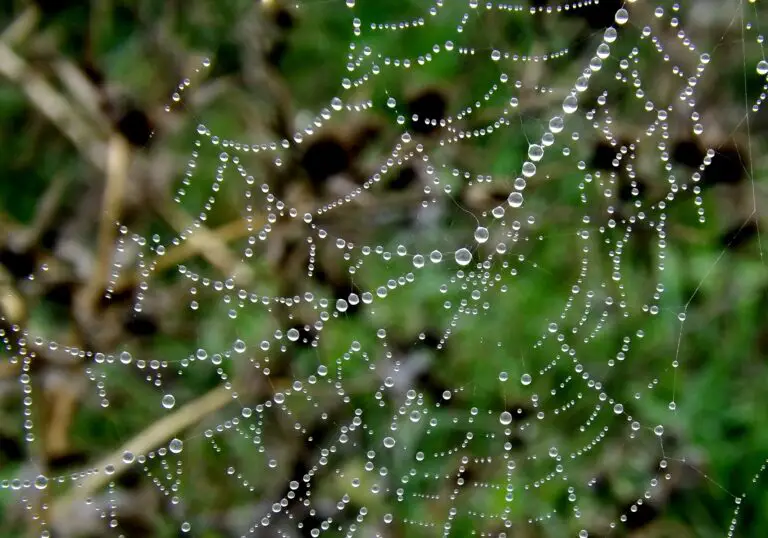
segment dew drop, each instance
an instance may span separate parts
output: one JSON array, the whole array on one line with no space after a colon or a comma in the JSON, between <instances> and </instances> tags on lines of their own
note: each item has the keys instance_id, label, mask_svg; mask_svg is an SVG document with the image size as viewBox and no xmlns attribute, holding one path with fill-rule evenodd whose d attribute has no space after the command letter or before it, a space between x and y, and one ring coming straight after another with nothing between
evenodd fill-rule
<instances>
[{"instance_id":1,"label":"dew drop","mask_svg":"<svg viewBox=\"0 0 768 538\"><path fill-rule=\"evenodd\" d=\"M34 484L35 488L41 490L46 488L48 484L48 479L46 476L42 475L38 475L35 479Z\"/></svg>"},{"instance_id":2,"label":"dew drop","mask_svg":"<svg viewBox=\"0 0 768 538\"><path fill-rule=\"evenodd\" d=\"M511 192L508 197L508 204L514 208L518 208L522 206L523 202L523 195L518 192Z\"/></svg>"},{"instance_id":3,"label":"dew drop","mask_svg":"<svg viewBox=\"0 0 768 538\"><path fill-rule=\"evenodd\" d=\"M562 105L563 111L567 114L573 114L578 108L578 101L575 95L571 94L565 98Z\"/></svg>"},{"instance_id":4,"label":"dew drop","mask_svg":"<svg viewBox=\"0 0 768 538\"><path fill-rule=\"evenodd\" d=\"M528 156L531 161L537 162L541 160L544 154L542 146L535 144L530 144L528 151Z\"/></svg>"},{"instance_id":5,"label":"dew drop","mask_svg":"<svg viewBox=\"0 0 768 538\"><path fill-rule=\"evenodd\" d=\"M183 441L177 438L175 438L170 441L169 445L169 449L172 453L177 454L183 451Z\"/></svg>"},{"instance_id":6,"label":"dew drop","mask_svg":"<svg viewBox=\"0 0 768 538\"><path fill-rule=\"evenodd\" d=\"M163 407L167 409L172 409L175 405L175 397L171 394L165 394L162 398L161 402Z\"/></svg>"},{"instance_id":7,"label":"dew drop","mask_svg":"<svg viewBox=\"0 0 768 538\"><path fill-rule=\"evenodd\" d=\"M561 132L564 128L564 122L563 117L558 115L550 119L549 124L549 128L552 133L556 134Z\"/></svg>"},{"instance_id":8,"label":"dew drop","mask_svg":"<svg viewBox=\"0 0 768 538\"><path fill-rule=\"evenodd\" d=\"M457 264L464 266L468 265L472 259L472 254L468 249L464 248L459 248L455 253L455 260Z\"/></svg>"},{"instance_id":9,"label":"dew drop","mask_svg":"<svg viewBox=\"0 0 768 538\"><path fill-rule=\"evenodd\" d=\"M483 227L477 227L474 233L474 237L475 241L482 244L486 242L489 238L489 232L487 228Z\"/></svg>"}]
</instances>

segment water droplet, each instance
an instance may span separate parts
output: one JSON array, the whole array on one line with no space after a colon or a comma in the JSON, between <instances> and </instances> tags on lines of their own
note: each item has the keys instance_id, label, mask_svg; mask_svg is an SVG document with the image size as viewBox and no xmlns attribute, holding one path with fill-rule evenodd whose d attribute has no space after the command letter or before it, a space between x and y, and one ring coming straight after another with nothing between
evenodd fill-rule
<instances>
[{"instance_id":1,"label":"water droplet","mask_svg":"<svg viewBox=\"0 0 768 538\"><path fill-rule=\"evenodd\" d=\"M165 394L162 398L161 402L163 407L167 409L172 409L175 405L175 397L171 394Z\"/></svg>"},{"instance_id":2,"label":"water droplet","mask_svg":"<svg viewBox=\"0 0 768 538\"><path fill-rule=\"evenodd\" d=\"M564 128L564 122L563 117L558 115L550 119L549 124L549 128L552 133L556 134L561 132Z\"/></svg>"},{"instance_id":3,"label":"water droplet","mask_svg":"<svg viewBox=\"0 0 768 538\"><path fill-rule=\"evenodd\" d=\"M169 445L169 449L172 453L177 454L183 451L183 441L177 438L175 438L170 441Z\"/></svg>"},{"instance_id":4,"label":"water droplet","mask_svg":"<svg viewBox=\"0 0 768 538\"><path fill-rule=\"evenodd\" d=\"M459 248L455 253L455 260L457 264L464 266L468 265L472 260L472 254L468 249L464 248Z\"/></svg>"},{"instance_id":5,"label":"water droplet","mask_svg":"<svg viewBox=\"0 0 768 538\"><path fill-rule=\"evenodd\" d=\"M246 349L246 345L244 341L240 339L237 339L234 344L234 350L238 353L244 353Z\"/></svg>"},{"instance_id":6,"label":"water droplet","mask_svg":"<svg viewBox=\"0 0 768 538\"><path fill-rule=\"evenodd\" d=\"M395 439L389 436L388 436L383 439L383 445L387 448L392 448L394 447L396 443Z\"/></svg>"},{"instance_id":7,"label":"water droplet","mask_svg":"<svg viewBox=\"0 0 768 538\"><path fill-rule=\"evenodd\" d=\"M514 208L518 208L522 206L523 202L523 195L518 192L511 192L508 197L508 204Z\"/></svg>"},{"instance_id":8,"label":"water droplet","mask_svg":"<svg viewBox=\"0 0 768 538\"><path fill-rule=\"evenodd\" d=\"M563 111L567 114L573 114L578 108L578 101L575 95L571 94L565 98L562 105Z\"/></svg>"},{"instance_id":9,"label":"water droplet","mask_svg":"<svg viewBox=\"0 0 768 538\"><path fill-rule=\"evenodd\" d=\"M502 425L509 425L512 421L512 415L508 411L504 411L499 415L499 420Z\"/></svg>"},{"instance_id":10,"label":"water droplet","mask_svg":"<svg viewBox=\"0 0 768 538\"><path fill-rule=\"evenodd\" d=\"M653 429L655 435L660 437L661 436L664 434L664 428L662 425L658 425L654 427L654 431Z\"/></svg>"},{"instance_id":11,"label":"water droplet","mask_svg":"<svg viewBox=\"0 0 768 538\"><path fill-rule=\"evenodd\" d=\"M621 8L616 12L615 17L616 24L623 25L627 23L629 19L629 15L627 10L623 8Z\"/></svg>"},{"instance_id":12,"label":"water droplet","mask_svg":"<svg viewBox=\"0 0 768 538\"><path fill-rule=\"evenodd\" d=\"M474 233L474 237L475 241L482 244L486 242L489 238L489 232L487 228L483 227L477 227Z\"/></svg>"},{"instance_id":13,"label":"water droplet","mask_svg":"<svg viewBox=\"0 0 768 538\"><path fill-rule=\"evenodd\" d=\"M616 404L615 404L613 409L615 414L622 414L624 409L622 404L618 403Z\"/></svg>"},{"instance_id":14,"label":"water droplet","mask_svg":"<svg viewBox=\"0 0 768 538\"><path fill-rule=\"evenodd\" d=\"M533 163L529 161L525 161L523 164L522 169L522 173L524 176L529 178L535 175L536 171L536 167Z\"/></svg>"},{"instance_id":15,"label":"water droplet","mask_svg":"<svg viewBox=\"0 0 768 538\"><path fill-rule=\"evenodd\" d=\"M768 61L764 60L762 60L758 62L756 69L758 74L762 76L768 74Z\"/></svg>"},{"instance_id":16,"label":"water droplet","mask_svg":"<svg viewBox=\"0 0 768 538\"><path fill-rule=\"evenodd\" d=\"M535 144L530 144L528 151L528 157L533 161L537 162L541 160L544 154L542 146Z\"/></svg>"},{"instance_id":17,"label":"water droplet","mask_svg":"<svg viewBox=\"0 0 768 538\"><path fill-rule=\"evenodd\" d=\"M531 384L532 380L532 378L530 374L526 373L521 376L521 383L526 386Z\"/></svg>"}]
</instances>

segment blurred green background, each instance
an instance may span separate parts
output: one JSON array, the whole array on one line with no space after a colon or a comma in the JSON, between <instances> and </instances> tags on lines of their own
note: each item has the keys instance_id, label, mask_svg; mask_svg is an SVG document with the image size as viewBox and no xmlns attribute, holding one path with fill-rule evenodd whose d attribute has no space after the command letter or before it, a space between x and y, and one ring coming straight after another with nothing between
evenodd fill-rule
<instances>
[{"instance_id":1,"label":"blurred green background","mask_svg":"<svg viewBox=\"0 0 768 538\"><path fill-rule=\"evenodd\" d=\"M639 2L574 115L528 184L524 211L491 228L492 239L478 247L472 233L507 198L531 142L539 139L622 5L612 0L561 13L531 15L447 0L433 17L429 1L359 1L350 11L343 0L304 2L101 0L8 2L0 6L0 309L6 349L0 360L0 481L55 476L45 488L0 489L0 536L200 536L302 536L312 536L345 494L348 500L325 535L344 536L363 507L370 515L357 530L359 536L441 536L458 468L466 475L452 536L572 536L695 537L725 537L737 506L735 536L768 536L768 495L761 469L768 456L768 415L764 387L768 377L768 273L764 257L766 116L761 108L744 116L766 88L755 67L762 58L761 3L684 2L674 5ZM364 46L372 47L374 61L411 57L413 67L390 68L343 94L344 103L374 102L370 111L335 113L316 135L274 152L239 154L255 184L253 199L232 158L216 190L220 148L293 139L342 93L341 81ZM668 139L646 137L648 114L629 87L613 76L633 47L643 88L655 103L672 104L706 50L713 58L694 95L705 133L695 137L692 119L675 109L668 119ZM667 211L662 261L655 227L638 221L621 255L621 286L611 279L613 243L623 235L622 220L664 199L669 172L685 183L710 149L716 149L699 182L701 194L681 191ZM261 529L259 521L305 474L359 408L366 428L352 432L311 487L314 507ZM306 229L296 219L268 217L281 207L264 201L261 185L301 213L323 207L359 187L391 157L391 171L358 198L314 218L330 235L310 260ZM548 366L559 350L546 328L555 320L564 335L579 327L578 360L626 410L617 418L605 402L601 416L591 419L598 393L577 380L569 358ZM318 308L274 302L261 306L262 297L315 295L335 301L387 286L386 298L336 314L317 331ZM125 466L103 481L72 474L118 459L126 446L153 452L178 436L185 449L169 463ZM611 134L625 147L640 139L635 178L624 171L609 179L616 150L582 113L607 92ZM268 410L254 422L241 413L317 373L323 365L332 381L342 371L345 394L321 378L286 416ZM215 193L201 232L168 252L150 279L133 266L139 249L131 233L164 245L191 226ZM500 279L458 273L452 252L467 245L482 262L516 220L524 222L519 242L484 270ZM378 450L394 416L409 414L405 387L412 387L427 414L412 424L402 417L397 451L376 456L377 474L366 475L367 450ZM493 125L506 109L511 124L492 133L441 145L448 130L411 121L412 114L439 120L466 110L455 126L469 132ZM506 465L498 413L506 408L515 416L513 426L532 423L508 437L515 462L515 499L505 502ZM582 245L590 245L589 268L571 312L559 318L581 268ZM564 57L534 62L492 61L494 49L532 56L568 50ZM406 128L424 150L400 163L391 153ZM113 355L130 352L137 369L76 355L71 349ZM563 476L552 475L547 455L554 445L562 455L579 452ZM348 271L363 255L334 246L335 237L374 250L353 274ZM368 31L371 22L419 21L426 23L407 30ZM411 255L442 250L444 261L416 271ZM393 478L386 495L369 491L382 464ZM171 484L179 461L184 463L180 491L159 491L152 478ZM667 48L668 62L642 34L647 20ZM670 13L699 48L695 53L681 46ZM537 425L531 391L540 395L548 418ZM579 323L586 289L597 291L585 323ZM222 362L195 359L197 349L220 350ZM467 449L451 451L465 440L469 415L477 433ZM118 221L130 229L124 248L115 250ZM352 52L353 17L362 20L363 36ZM217 148L197 132L200 122L221 139ZM593 450L581 452L603 425L611 427ZM393 493L413 467L404 503ZM529 391L517 380L528 371L536 378ZM299 341L273 343L294 327ZM247 353L231 352L238 338L247 343ZM160 404L167 392L176 398L172 410ZM111 276L116 260L126 265L118 279ZM626 415L644 424L632 434ZM631 334L624 361L615 359ZM608 206L620 226L608 227ZM263 340L272 341L270 353L258 351ZM416 449L428 456L414 467ZM650 429L665 425L661 441ZM349 351L354 339L365 354Z\"/></svg>"}]
</instances>

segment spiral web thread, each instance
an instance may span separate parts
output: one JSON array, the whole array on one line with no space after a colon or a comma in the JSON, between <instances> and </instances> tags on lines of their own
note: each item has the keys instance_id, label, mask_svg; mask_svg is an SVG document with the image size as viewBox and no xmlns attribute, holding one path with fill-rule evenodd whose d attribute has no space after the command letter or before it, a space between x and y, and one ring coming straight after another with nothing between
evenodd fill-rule
<instances>
[{"instance_id":1,"label":"spiral web thread","mask_svg":"<svg viewBox=\"0 0 768 538\"><path fill-rule=\"evenodd\" d=\"M360 245L322 225L409 163L419 162L429 178L419 211L454 200L449 179L492 184L492 175L460 170L445 163L441 151L522 126L519 95L523 84L504 72L522 63L572 62L568 48L534 56L466 44L463 29L483 10L505 17L557 17L571 10L601 9L597 0L540 8L470 1L461 13L452 36L409 58L396 58L366 44L369 35L419 33L447 7L439 0L418 19L392 22L363 22L355 17L355 0L348 0L355 36L347 57L349 74L337 96L291 139L257 142L228 139L201 123L190 162L174 200L182 204L192 182L210 181L210 196L193 224L176 238L142 237L121 224L109 294L113 292L126 268L133 265L142 277L134 308L139 313L152 289L155 266L170 249L190 240L206 220L226 182L237 182L245 191L244 215L250 238L242 245L242 262L248 265L282 220L300 223L309 253L308 281L322 252L341 259L352 277L372 266L390 275L386 281L335 300L308 291L294 297L280 297L238 284L238 273L222 280L179 265L177 274L191 286L190 307L197 310L197 295L218 296L233 321L241 312L276 307L313 313L312 331L284 327L260 342L238 337L227 349L196 349L185 359L147 362L125 350L112 354L69 348L65 351L92 364L89 372L105 409L109 404L109 384L120 382L117 370L136 371L157 388L158 404L169 411L179 406L167 380L195 369L215 371L229 396L224 419L208 428L198 426L147 453L124 452L120 459L75 475L6 480L1 484L29 505L43 536L48 536L47 507L35 507L27 498L34 489L64 490L103 474L110 501L94 507L112 528L119 527L120 509L111 475L135 465L175 504L179 502L184 485L183 456L187 443L202 441L219 453L229 437L244 437L254 451L248 469L230 466L225 455L215 457L226 479L259 496L259 477L271 473L284 487L253 518L247 536L295 536L298 529L312 536L389 536L393 527L421 536L512 536L518 525L542 526L561 536L618 533L631 512L665 494L664 486L686 462L665 453L665 425L640 419L642 402L655 399L660 379L650 372L631 402L612 394L603 376L620 377L628 362L645 360L632 350L645 336L644 326L661 313L669 214L674 206L692 203L697 220L706 221L699 181L716 152L712 148L699 168L685 176L669 162L669 133L687 131L704 138L706 124L697 111L696 91L717 56L698 48L678 22L679 7L630 2L615 13L614 24L597 37L592 56L568 88L536 86L533 91L560 101L543 121L509 189L507 202L477 216L473 244L414 249L404 244ZM582 261L554 320L542 319L541 334L507 370L486 374L522 397L532 411L454 406L452 400L472 401L464 385L444 392L436 399L424 394L402 371L406 368L389 343L387 326L379 326L373 335L350 335L346 354L318 359L314 372L298 376L255 406L244 405L223 366L234 361L247 362L265 380L282 356L300 343L321 349L324 334L352 308L362 305L375 324L377 309L403 289L424 286L457 299L444 301L446 318L431 367L439 368L441 351L455 339L468 339L467 349L492 337L460 331L466 319L486 319L533 274L549 270L536 262L536 245L566 239ZM333 118L357 115L378 107L397 113L399 141L362 186L312 211L291 207L251 174L247 162L254 154L269 154L274 166L282 166L283 152L317 137ZM367 88L385 71L413 72L442 54L496 62L500 75L481 98L441 120L403 117L393 97L381 103L364 97ZM576 200L581 212L561 235L542 235L536 229L550 217L535 203L537 191L562 180L543 171L556 152L579 176ZM633 482L635 501L623 513L600 505L593 462L603 458L606 439L620 439L625 460L617 465L643 477ZM653 231L658 283L647 291L626 286L621 264L640 227ZM22 364L27 442L35 443L30 370L37 346L59 346L16 325L3 339L15 352L10 361ZM603 84L628 93L640 112L644 134L625 146L612 130L615 102ZM304 476L287 477L281 469L280 435L269 441L275 424L283 424L312 451ZM665 195L653 204L639 197L635 179L641 150L664 178ZM583 139L604 140L615 148L614 172L591 170L580 156ZM591 356L591 345L613 325L626 327L612 357ZM742 3L736 16L745 40L762 42L752 4ZM653 99L655 71L671 69L679 83L668 102ZM508 93L497 117L482 128L462 131L462 123ZM410 119L439 127L439 143L427 148L403 126ZM329 476L342 485L332 507L316 502L314 492ZM676 412L677 355L659 375L671 380L670 415ZM632 202L618 207L618 171L631 179ZM203 153L212 152L218 160L212 181L196 164ZM377 407L391 417L384 431L365 421ZM735 535L743 494L731 494L735 513L725 534ZM166 109L171 113L192 84L182 80ZM444 439L442 451L421 451L422 438ZM763 95L745 104L745 125L762 104ZM677 314L681 342L690 299ZM423 275L449 269L439 286ZM536 449L518 452L515 440L523 437ZM555 507L547 490L561 493L567 502ZM766 76L768 64L747 65L743 66ZM323 424L327 436L315 439L313 424ZM353 455L365 462L355 470L346 465ZM303 529L307 513L315 517L312 529ZM181 531L192 531L192 521L183 521ZM373 410L356 405L363 397ZM752 480L758 485L764 465ZM324 410L333 401L333 417ZM676 35L672 43L659 36Z\"/></svg>"}]
</instances>

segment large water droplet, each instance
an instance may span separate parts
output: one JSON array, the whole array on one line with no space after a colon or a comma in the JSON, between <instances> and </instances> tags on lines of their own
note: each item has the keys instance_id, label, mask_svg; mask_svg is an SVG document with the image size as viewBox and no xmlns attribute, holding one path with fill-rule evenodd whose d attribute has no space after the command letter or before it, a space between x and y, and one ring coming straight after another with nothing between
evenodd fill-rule
<instances>
[{"instance_id":1,"label":"large water droplet","mask_svg":"<svg viewBox=\"0 0 768 538\"><path fill-rule=\"evenodd\" d=\"M183 451L183 441L177 438L175 438L170 441L169 445L169 449L172 453L177 454Z\"/></svg>"},{"instance_id":2,"label":"large water droplet","mask_svg":"<svg viewBox=\"0 0 768 538\"><path fill-rule=\"evenodd\" d=\"M508 197L508 204L514 208L518 208L522 206L523 202L523 195L518 192L512 192Z\"/></svg>"},{"instance_id":3,"label":"large water droplet","mask_svg":"<svg viewBox=\"0 0 768 538\"><path fill-rule=\"evenodd\" d=\"M165 394L162 398L161 402L163 407L167 409L172 409L175 405L175 397L171 394Z\"/></svg>"},{"instance_id":4,"label":"large water droplet","mask_svg":"<svg viewBox=\"0 0 768 538\"><path fill-rule=\"evenodd\" d=\"M528 151L528 156L531 161L537 162L541 160L544 154L542 146L535 144L530 144Z\"/></svg>"},{"instance_id":5,"label":"large water droplet","mask_svg":"<svg viewBox=\"0 0 768 538\"><path fill-rule=\"evenodd\" d=\"M573 114L578 108L578 101L575 95L571 94L565 98L562 105L563 111L567 114Z\"/></svg>"},{"instance_id":6,"label":"large water droplet","mask_svg":"<svg viewBox=\"0 0 768 538\"><path fill-rule=\"evenodd\" d=\"M474 238L476 242L480 243L484 243L488 240L489 236L489 232L487 228L483 227L477 227L474 233Z\"/></svg>"},{"instance_id":7,"label":"large water droplet","mask_svg":"<svg viewBox=\"0 0 768 538\"><path fill-rule=\"evenodd\" d=\"M457 264L464 266L468 265L472 259L472 254L468 249L464 248L459 248L455 253L455 260Z\"/></svg>"},{"instance_id":8,"label":"large water droplet","mask_svg":"<svg viewBox=\"0 0 768 538\"><path fill-rule=\"evenodd\" d=\"M549 128L552 133L556 134L562 132L564 126L564 122L563 117L558 115L550 119L549 124Z\"/></svg>"}]
</instances>

